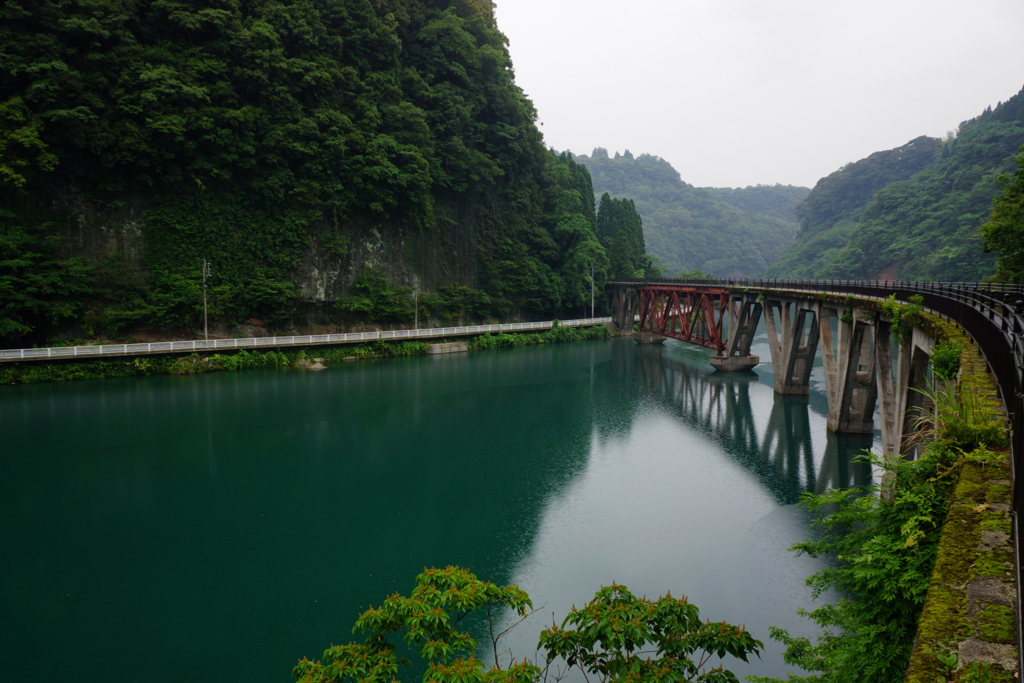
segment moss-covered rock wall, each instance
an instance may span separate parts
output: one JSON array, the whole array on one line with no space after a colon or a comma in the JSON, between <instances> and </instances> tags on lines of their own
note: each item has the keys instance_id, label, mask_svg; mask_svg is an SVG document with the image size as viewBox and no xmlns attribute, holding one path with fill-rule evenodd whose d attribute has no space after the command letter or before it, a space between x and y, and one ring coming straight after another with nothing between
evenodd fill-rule
<instances>
[{"instance_id":1,"label":"moss-covered rock wall","mask_svg":"<svg viewBox=\"0 0 1024 683\"><path fill-rule=\"evenodd\" d=\"M1018 658L1016 622L1015 554L1012 541L1010 509L1012 482L1008 451L995 451L987 457L970 459L964 464L943 529L934 571L920 621L906 679L907 683L933 683L943 681L1000 683L1016 680ZM977 346L958 327L947 323L942 326L946 336L959 338L964 346L959 377L960 391L973 391L982 395L985 408L994 413L1003 411L995 391L995 383Z\"/></svg>"}]
</instances>

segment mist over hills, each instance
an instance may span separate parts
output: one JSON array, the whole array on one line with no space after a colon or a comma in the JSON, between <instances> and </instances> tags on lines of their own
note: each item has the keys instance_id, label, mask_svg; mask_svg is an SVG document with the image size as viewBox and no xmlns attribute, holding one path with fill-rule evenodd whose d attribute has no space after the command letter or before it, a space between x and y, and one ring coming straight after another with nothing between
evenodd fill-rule
<instances>
[{"instance_id":1,"label":"mist over hills","mask_svg":"<svg viewBox=\"0 0 1024 683\"><path fill-rule=\"evenodd\" d=\"M629 151L611 156L602 147L573 159L590 169L595 193L633 199L643 220L647 248L669 275L696 270L718 276L977 281L993 276L997 255L984 253L979 229L991 216L993 198L1000 192L995 178L1015 170L1017 150L1024 142L1024 90L962 124L944 140L923 135L891 150L880 151L846 165L818 181L813 189L781 185L740 188L697 188L683 181L668 161L646 153L635 157Z\"/></svg>"},{"instance_id":2,"label":"mist over hills","mask_svg":"<svg viewBox=\"0 0 1024 683\"><path fill-rule=\"evenodd\" d=\"M595 196L606 192L613 196L633 199L643 221L644 235L648 251L659 259L656 263L669 275L696 270L722 277L759 277L794 240L798 231L794 209L808 192L807 188L777 185L733 189L697 188L683 181L677 171L664 159L647 153L634 157L628 150L611 158L605 148L597 148L589 155L574 155L574 160L590 170Z\"/></svg>"},{"instance_id":3,"label":"mist over hills","mask_svg":"<svg viewBox=\"0 0 1024 683\"><path fill-rule=\"evenodd\" d=\"M749 213L761 214L767 216L773 216L787 222L797 222L796 209L811 190L807 187L777 184L771 185L760 184L741 188L715 188L711 187L699 188L710 193L717 199Z\"/></svg>"}]
</instances>

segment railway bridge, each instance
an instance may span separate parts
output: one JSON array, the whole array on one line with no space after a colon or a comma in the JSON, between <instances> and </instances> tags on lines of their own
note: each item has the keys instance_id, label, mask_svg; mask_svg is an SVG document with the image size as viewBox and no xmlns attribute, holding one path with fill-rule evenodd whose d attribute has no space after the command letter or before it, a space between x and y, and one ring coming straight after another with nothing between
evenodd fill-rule
<instances>
[{"instance_id":1,"label":"railway bridge","mask_svg":"<svg viewBox=\"0 0 1024 683\"><path fill-rule=\"evenodd\" d=\"M1001 401L1015 427L1024 413L1022 374L1024 370L1024 287L1015 285L878 281L708 279L692 280L659 279L609 282L613 320L623 329L632 329L634 321L646 342L673 338L716 351L709 359L713 367L726 372L751 369L762 360L751 354L751 344L763 317L775 376L775 392L782 394L808 394L811 369L817 354L821 352L829 404L829 429L839 433L873 433L875 406L879 408L884 447L889 454L900 452L909 425L904 417L921 398L914 390L926 387L929 356L935 344L934 331L917 325L903 336L893 326L899 324L884 313L878 302L892 295L903 304L916 294L924 307L960 325L977 341L998 381ZM1014 455L1024 455L1020 429L1014 429Z\"/></svg>"},{"instance_id":2,"label":"railway bridge","mask_svg":"<svg viewBox=\"0 0 1024 683\"><path fill-rule=\"evenodd\" d=\"M1024 317L1024 286L988 283L753 279L653 279L612 281L608 284L613 317L622 330L638 329L638 341L661 341L668 337L711 349L710 363L721 372L753 369L761 359L751 354L751 345L762 317L765 322L777 394L809 394L810 372L820 349L829 407L828 428L836 433L873 434L875 410L877 404L885 458L912 456L906 437L912 430L913 406L923 406L924 395L914 390L926 387L930 355L935 345L936 332L923 323L907 330L902 321L893 319L879 303L892 296L901 303L919 302L925 309L959 325L978 344L995 378L1000 399L1010 422L1013 484L1011 517L1017 579L1018 657L1024 652L1021 642L1021 557L1022 539L1019 511L1024 509Z\"/></svg>"}]
</instances>

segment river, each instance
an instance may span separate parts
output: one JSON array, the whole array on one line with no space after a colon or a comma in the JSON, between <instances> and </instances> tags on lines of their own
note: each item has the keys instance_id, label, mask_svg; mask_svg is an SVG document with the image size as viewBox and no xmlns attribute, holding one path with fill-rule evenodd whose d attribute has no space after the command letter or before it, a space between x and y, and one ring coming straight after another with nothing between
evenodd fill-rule
<instances>
[{"instance_id":1,"label":"river","mask_svg":"<svg viewBox=\"0 0 1024 683\"><path fill-rule=\"evenodd\" d=\"M814 605L802 580L823 562L786 552L808 534L806 514L794 505L801 491L870 481L870 470L849 457L872 443L871 437L837 437L827 433L820 367L814 372L811 397L775 397L764 338L753 349L765 360L755 377L712 374L704 350L671 341L655 347L614 340L340 364L321 372L273 370L0 387L0 610L0 667L71 681L286 681L298 657L318 658L329 644L347 642L357 613L396 591L407 593L424 566L462 565L496 584L518 583L542 609L504 641L519 656L530 653L540 629L614 580L639 595L686 594L705 618L742 623L767 646L762 659L726 665L738 674L785 675L780 648L767 637L770 624L811 636L816 631L794 611Z\"/></svg>"}]
</instances>

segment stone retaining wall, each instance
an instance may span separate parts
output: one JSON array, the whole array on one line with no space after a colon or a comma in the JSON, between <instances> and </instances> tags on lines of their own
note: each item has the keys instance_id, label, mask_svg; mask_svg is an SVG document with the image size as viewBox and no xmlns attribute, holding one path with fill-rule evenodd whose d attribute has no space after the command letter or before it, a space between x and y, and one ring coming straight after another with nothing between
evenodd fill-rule
<instances>
[{"instance_id":1,"label":"stone retaining wall","mask_svg":"<svg viewBox=\"0 0 1024 683\"><path fill-rule=\"evenodd\" d=\"M1017 679L1016 596L1014 554L1011 533L1010 503L1012 488L1009 453L996 451L990 461L966 462L963 466L944 528L906 679L906 683L934 683L948 681L963 683L1008 683ZM1003 414L995 389L995 382L977 346L956 326L945 322L943 336L957 338L964 344L959 380L960 390L980 392L988 409Z\"/></svg>"}]
</instances>

